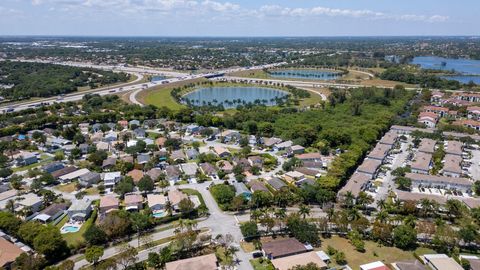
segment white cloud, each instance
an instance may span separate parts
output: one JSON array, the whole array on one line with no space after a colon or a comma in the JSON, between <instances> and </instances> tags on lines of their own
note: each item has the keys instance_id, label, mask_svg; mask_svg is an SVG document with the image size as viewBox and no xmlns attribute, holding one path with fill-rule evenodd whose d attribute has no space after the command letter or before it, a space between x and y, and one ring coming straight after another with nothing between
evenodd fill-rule
<instances>
[{"instance_id":1,"label":"white cloud","mask_svg":"<svg viewBox=\"0 0 480 270\"><path fill-rule=\"evenodd\" d=\"M33 5L49 4L56 7L62 6L69 10L79 11L84 8L89 11L102 12L111 12L117 15L130 15L134 13L147 12L156 12L166 15L184 15L201 17L201 19L216 19L236 15L238 19L255 18L267 19L270 17L300 17L304 18L335 17L342 17L369 20L390 20L433 23L449 21L449 16L435 15L411 14L393 14L365 9L339 9L320 6L309 8L293 8L276 5L264 5L258 8L249 9L245 8L238 4L216 0L32 0Z\"/></svg>"}]
</instances>

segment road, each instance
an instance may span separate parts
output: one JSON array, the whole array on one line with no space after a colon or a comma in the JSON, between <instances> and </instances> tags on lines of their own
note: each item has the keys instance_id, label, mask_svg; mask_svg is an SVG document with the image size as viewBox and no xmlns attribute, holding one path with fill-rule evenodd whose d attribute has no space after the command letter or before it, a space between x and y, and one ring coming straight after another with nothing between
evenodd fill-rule
<instances>
[{"instance_id":1,"label":"road","mask_svg":"<svg viewBox=\"0 0 480 270\"><path fill-rule=\"evenodd\" d=\"M220 234L224 235L228 234L232 235L236 245L239 245L243 238L237 221L234 215L227 214L220 210L207 188L212 182L206 182L199 184L189 184L169 187L166 189L183 188L191 188L199 191L203 198L210 214L207 219L198 222L198 228L208 228L213 238ZM252 257L240 248L236 253L236 256L239 261L237 268L239 270L251 270L253 269L249 262ZM151 240L154 241L166 238L174 235L174 229L169 229L156 232L151 235ZM137 257L138 261L146 260L148 257L148 253L158 251L158 250L168 244L163 244L140 252ZM114 247L106 248L102 260L112 257L118 254L119 252L118 248ZM89 264L84 258L75 263L75 270L79 269L84 266ZM138 247L138 238L135 237L127 243L134 247ZM218 181L219 184L222 181Z\"/></svg>"}]
</instances>

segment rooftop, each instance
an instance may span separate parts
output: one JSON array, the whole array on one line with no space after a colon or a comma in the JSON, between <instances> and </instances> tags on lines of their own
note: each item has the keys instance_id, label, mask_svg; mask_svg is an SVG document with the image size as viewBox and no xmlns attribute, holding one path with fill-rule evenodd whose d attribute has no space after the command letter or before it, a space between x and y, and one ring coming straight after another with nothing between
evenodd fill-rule
<instances>
[{"instance_id":1,"label":"rooftop","mask_svg":"<svg viewBox=\"0 0 480 270\"><path fill-rule=\"evenodd\" d=\"M287 270L291 269L295 266L300 265L306 265L310 263L315 263L318 267L323 268L327 268L327 266L325 262L318 256L316 252L312 251L311 252L303 253L286 257L274 259L270 262L274 265L275 269L282 270Z\"/></svg>"},{"instance_id":2,"label":"rooftop","mask_svg":"<svg viewBox=\"0 0 480 270\"><path fill-rule=\"evenodd\" d=\"M217 259L214 253L206 255L175 261L166 263L166 270L217 270Z\"/></svg>"},{"instance_id":3,"label":"rooftop","mask_svg":"<svg viewBox=\"0 0 480 270\"><path fill-rule=\"evenodd\" d=\"M307 250L305 246L295 238L283 238L285 239L280 239L267 242L262 244L262 248L265 253L273 258L278 258L296 254L306 252Z\"/></svg>"}]
</instances>

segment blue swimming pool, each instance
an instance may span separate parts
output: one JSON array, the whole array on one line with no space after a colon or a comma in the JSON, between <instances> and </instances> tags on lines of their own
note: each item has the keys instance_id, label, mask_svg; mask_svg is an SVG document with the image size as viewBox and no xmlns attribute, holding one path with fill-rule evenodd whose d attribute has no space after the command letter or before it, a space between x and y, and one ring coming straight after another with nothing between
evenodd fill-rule
<instances>
[{"instance_id":1,"label":"blue swimming pool","mask_svg":"<svg viewBox=\"0 0 480 270\"><path fill-rule=\"evenodd\" d=\"M162 211L160 212L156 212L152 214L154 216L152 217L159 218L164 217L168 214L166 212Z\"/></svg>"},{"instance_id":2,"label":"blue swimming pool","mask_svg":"<svg viewBox=\"0 0 480 270\"><path fill-rule=\"evenodd\" d=\"M77 232L81 229L80 228L79 226L74 226L68 225L63 227L61 228L63 229L61 229L63 233L72 233Z\"/></svg>"}]
</instances>

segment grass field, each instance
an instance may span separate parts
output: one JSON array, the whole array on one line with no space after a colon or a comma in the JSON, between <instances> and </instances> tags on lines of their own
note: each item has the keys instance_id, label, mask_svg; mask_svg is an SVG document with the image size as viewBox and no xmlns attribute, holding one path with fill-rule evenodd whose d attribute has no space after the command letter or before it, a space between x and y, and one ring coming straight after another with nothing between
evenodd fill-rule
<instances>
[{"instance_id":1,"label":"grass field","mask_svg":"<svg viewBox=\"0 0 480 270\"><path fill-rule=\"evenodd\" d=\"M254 259L250 260L251 265L253 266L254 270L275 270L274 266L271 264L269 260L260 258L258 259Z\"/></svg>"},{"instance_id":2,"label":"grass field","mask_svg":"<svg viewBox=\"0 0 480 270\"><path fill-rule=\"evenodd\" d=\"M58 185L54 188L62 192L71 193L75 191L76 189L76 183L72 183L74 182L63 185Z\"/></svg>"},{"instance_id":3,"label":"grass field","mask_svg":"<svg viewBox=\"0 0 480 270\"><path fill-rule=\"evenodd\" d=\"M407 260L414 260L415 258L412 251L406 251L393 247L382 246L375 242L371 241L365 241L365 252L363 253L356 251L354 247L350 244L348 239L342 238L334 235L332 238L322 239L322 244L321 249L325 251L329 245L330 246L345 253L348 265L354 270L358 270L360 265L376 261L381 261L386 264L392 263L396 261ZM430 253L435 253L434 251L424 248L419 249L419 253L423 254ZM333 257L332 260L334 262Z\"/></svg>"},{"instance_id":4,"label":"grass field","mask_svg":"<svg viewBox=\"0 0 480 270\"><path fill-rule=\"evenodd\" d=\"M164 106L172 110L179 110L183 108L185 108L185 106L176 102L176 100L172 97L171 92L172 88L163 88L161 89L156 90L158 91L153 91L147 94L144 99L146 104L153 105L157 107L162 107Z\"/></svg>"}]
</instances>

